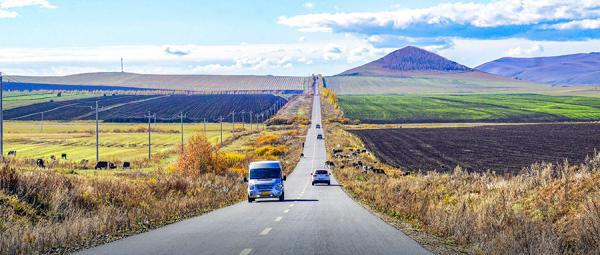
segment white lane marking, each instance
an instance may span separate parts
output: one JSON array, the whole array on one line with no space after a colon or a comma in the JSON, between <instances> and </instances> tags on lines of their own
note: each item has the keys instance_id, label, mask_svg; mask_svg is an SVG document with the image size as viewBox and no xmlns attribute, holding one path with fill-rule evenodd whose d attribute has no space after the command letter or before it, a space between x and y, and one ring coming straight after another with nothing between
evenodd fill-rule
<instances>
[{"instance_id":1,"label":"white lane marking","mask_svg":"<svg viewBox=\"0 0 600 255\"><path fill-rule=\"evenodd\" d=\"M281 221L283 217L280 216L278 217L273 221L277 222Z\"/></svg>"},{"instance_id":2,"label":"white lane marking","mask_svg":"<svg viewBox=\"0 0 600 255\"><path fill-rule=\"evenodd\" d=\"M294 205L295 204L290 204L289 207L293 207Z\"/></svg>"},{"instance_id":3,"label":"white lane marking","mask_svg":"<svg viewBox=\"0 0 600 255\"><path fill-rule=\"evenodd\" d=\"M244 249L238 254L243 255L248 255L252 252L252 248L247 248L245 249Z\"/></svg>"},{"instance_id":4,"label":"white lane marking","mask_svg":"<svg viewBox=\"0 0 600 255\"><path fill-rule=\"evenodd\" d=\"M284 213L288 213L289 211L289 209L287 209L282 212Z\"/></svg>"},{"instance_id":5,"label":"white lane marking","mask_svg":"<svg viewBox=\"0 0 600 255\"><path fill-rule=\"evenodd\" d=\"M263 236L265 235L268 235L269 233L272 229L271 227L267 227L269 228L266 228L259 234Z\"/></svg>"}]
</instances>

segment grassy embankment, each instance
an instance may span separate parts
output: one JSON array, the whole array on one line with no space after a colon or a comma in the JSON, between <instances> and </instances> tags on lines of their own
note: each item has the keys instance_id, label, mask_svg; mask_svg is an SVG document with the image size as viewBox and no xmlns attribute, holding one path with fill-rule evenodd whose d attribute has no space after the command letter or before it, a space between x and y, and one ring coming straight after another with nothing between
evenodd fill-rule
<instances>
[{"instance_id":1,"label":"grassy embankment","mask_svg":"<svg viewBox=\"0 0 600 255\"><path fill-rule=\"evenodd\" d=\"M453 246L462 247L467 253L478 254L596 254L600 249L600 153L578 165L562 164L533 164L518 175L508 177L496 175L490 172L468 173L458 168L451 173L438 173L434 172L420 173L409 172L381 164L372 154L362 154L349 160L329 158L337 164L334 173L347 192L373 210L384 215L391 221L400 221L424 232L440 237ZM344 130L344 126L335 121L342 113L332 110L331 104L323 103L324 112L330 123L325 126L329 137L327 145L329 152L334 148L365 148L360 140ZM377 174L354 167L350 164L358 160L386 170L386 174Z\"/></svg>"},{"instance_id":2,"label":"grassy embankment","mask_svg":"<svg viewBox=\"0 0 600 255\"><path fill-rule=\"evenodd\" d=\"M562 96L553 96L534 94L471 94L469 95L367 95L339 96L339 103L344 113L344 117L354 120L373 123L415 123L438 122L528 122L551 121L592 121L600 119L600 99L592 97Z\"/></svg>"},{"instance_id":3,"label":"grassy embankment","mask_svg":"<svg viewBox=\"0 0 600 255\"><path fill-rule=\"evenodd\" d=\"M127 170L95 171L81 170L77 164L55 164L46 169L35 168L31 161L23 159L10 159L0 163L0 254L62 253L96 245L206 212L241 201L245 198L245 187L242 180L248 162L261 159L281 159L288 174L299 159L305 125L295 123L290 125L272 125L259 133L246 133L242 136L230 137L223 148L199 136L189 137L184 154L176 153L157 154L150 167ZM178 137L178 134L168 134Z\"/></svg>"}]
</instances>

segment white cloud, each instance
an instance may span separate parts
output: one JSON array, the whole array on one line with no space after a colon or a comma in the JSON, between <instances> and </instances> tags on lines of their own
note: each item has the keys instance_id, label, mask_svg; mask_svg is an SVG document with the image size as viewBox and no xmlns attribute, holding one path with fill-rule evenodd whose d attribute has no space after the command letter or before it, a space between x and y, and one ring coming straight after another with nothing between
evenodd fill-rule
<instances>
[{"instance_id":1,"label":"white cloud","mask_svg":"<svg viewBox=\"0 0 600 255\"><path fill-rule=\"evenodd\" d=\"M315 8L315 3L311 2L307 2L303 4L303 7L308 9L312 9Z\"/></svg>"},{"instance_id":2,"label":"white cloud","mask_svg":"<svg viewBox=\"0 0 600 255\"><path fill-rule=\"evenodd\" d=\"M529 57L566 55L567 54L596 52L600 51L600 40L572 41L534 41L516 38L497 40L481 40L454 38L452 47L435 52L445 57L471 67L475 67L484 63L500 58L505 57L509 54L515 53L529 53ZM516 49L520 48L520 52Z\"/></svg>"},{"instance_id":3,"label":"white cloud","mask_svg":"<svg viewBox=\"0 0 600 255\"><path fill-rule=\"evenodd\" d=\"M18 16L18 13L12 11L8 11L0 9L0 18L14 18Z\"/></svg>"},{"instance_id":4,"label":"white cloud","mask_svg":"<svg viewBox=\"0 0 600 255\"><path fill-rule=\"evenodd\" d=\"M17 12L7 9L11 9L32 6L38 6L38 7L51 9L56 7L48 2L47 0L0 0L0 19L5 18L15 18L19 16Z\"/></svg>"},{"instance_id":5,"label":"white cloud","mask_svg":"<svg viewBox=\"0 0 600 255\"><path fill-rule=\"evenodd\" d=\"M203 45L146 45L58 48L0 48L0 69L12 75L65 75L75 73L78 66L83 71L117 71L119 67L119 60L123 56L127 71L144 73L221 74L267 74L290 75L304 75L311 72L318 71L325 73L332 68L337 68L337 64L351 62L361 62L371 60L381 56L385 52L380 49L375 49L365 40L359 38L345 37L322 41L300 42L283 44ZM318 65L320 70L313 70Z\"/></svg>"},{"instance_id":6,"label":"white cloud","mask_svg":"<svg viewBox=\"0 0 600 255\"><path fill-rule=\"evenodd\" d=\"M397 9L389 11L375 12L329 13L308 14L289 17L282 16L278 19L278 23L287 26L296 28L304 32L349 32L367 35L380 34L402 34L406 36L461 36L469 38L496 36L497 32L489 28L507 27L504 33L519 33L527 35L518 29L511 29L511 27L520 26L529 31L540 32L546 25L556 23L560 21L577 21L600 18L600 1L594 0L500 0L487 3L444 3L427 8L415 9Z\"/></svg>"},{"instance_id":7,"label":"white cloud","mask_svg":"<svg viewBox=\"0 0 600 255\"><path fill-rule=\"evenodd\" d=\"M0 2L0 8L4 9L15 8L33 6L37 6L43 8L50 8L48 9L57 8L46 0L4 0Z\"/></svg>"},{"instance_id":8,"label":"white cloud","mask_svg":"<svg viewBox=\"0 0 600 255\"><path fill-rule=\"evenodd\" d=\"M577 29L589 30L594 29L600 29L600 18L596 19L589 19L579 20L562 23L555 24L551 26L552 28L560 30Z\"/></svg>"},{"instance_id":9,"label":"white cloud","mask_svg":"<svg viewBox=\"0 0 600 255\"><path fill-rule=\"evenodd\" d=\"M520 46L512 48L511 48L505 52L507 56L516 57L525 57L538 56L544 52L544 48L540 44L536 44L530 47L522 47Z\"/></svg>"}]
</instances>

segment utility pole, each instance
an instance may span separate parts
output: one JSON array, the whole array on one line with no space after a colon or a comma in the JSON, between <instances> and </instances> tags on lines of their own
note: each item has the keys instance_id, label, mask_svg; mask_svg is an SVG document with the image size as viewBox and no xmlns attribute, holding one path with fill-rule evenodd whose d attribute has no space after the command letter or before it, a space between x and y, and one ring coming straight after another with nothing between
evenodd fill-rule
<instances>
[{"instance_id":1,"label":"utility pole","mask_svg":"<svg viewBox=\"0 0 600 255\"><path fill-rule=\"evenodd\" d=\"M96 160L98 163L99 159L99 120L98 115L99 117L98 110L98 101L96 101L95 109L96 125Z\"/></svg>"},{"instance_id":2,"label":"utility pole","mask_svg":"<svg viewBox=\"0 0 600 255\"><path fill-rule=\"evenodd\" d=\"M4 157L3 142L3 133L4 129L3 122L3 83L2 72L0 72L0 159L3 159Z\"/></svg>"},{"instance_id":3,"label":"utility pole","mask_svg":"<svg viewBox=\"0 0 600 255\"><path fill-rule=\"evenodd\" d=\"M250 131L252 131L253 120L252 119L252 113L254 112L250 111L249 113L250 121L249 125L250 127Z\"/></svg>"},{"instance_id":4,"label":"utility pole","mask_svg":"<svg viewBox=\"0 0 600 255\"><path fill-rule=\"evenodd\" d=\"M157 114L151 115L151 114L149 111L148 114L144 116L147 118L148 118L148 161L152 160L151 159L151 121L154 116L155 119L156 115Z\"/></svg>"},{"instance_id":5,"label":"utility pole","mask_svg":"<svg viewBox=\"0 0 600 255\"><path fill-rule=\"evenodd\" d=\"M261 113L261 117L260 120L263 124L265 120L264 119L263 113ZM264 124L263 126L263 131L264 129Z\"/></svg>"},{"instance_id":6,"label":"utility pole","mask_svg":"<svg viewBox=\"0 0 600 255\"><path fill-rule=\"evenodd\" d=\"M206 118L204 118L204 136L206 140L207 138L207 125Z\"/></svg>"},{"instance_id":7,"label":"utility pole","mask_svg":"<svg viewBox=\"0 0 600 255\"><path fill-rule=\"evenodd\" d=\"M243 110L241 111L242 121L242 130L245 130L245 120L244 115L245 111Z\"/></svg>"},{"instance_id":8,"label":"utility pole","mask_svg":"<svg viewBox=\"0 0 600 255\"><path fill-rule=\"evenodd\" d=\"M220 144L222 147L223 143L223 118L222 116L219 117L220 125Z\"/></svg>"},{"instance_id":9,"label":"utility pole","mask_svg":"<svg viewBox=\"0 0 600 255\"><path fill-rule=\"evenodd\" d=\"M123 58L121 56L121 71L123 74L124 70Z\"/></svg>"},{"instance_id":10,"label":"utility pole","mask_svg":"<svg viewBox=\"0 0 600 255\"><path fill-rule=\"evenodd\" d=\"M232 111L232 135L235 131L235 111L236 110Z\"/></svg>"},{"instance_id":11,"label":"utility pole","mask_svg":"<svg viewBox=\"0 0 600 255\"><path fill-rule=\"evenodd\" d=\"M184 115L182 111L180 114L181 124L181 144L182 156L184 152L184 133L183 118L187 117L187 115Z\"/></svg>"}]
</instances>

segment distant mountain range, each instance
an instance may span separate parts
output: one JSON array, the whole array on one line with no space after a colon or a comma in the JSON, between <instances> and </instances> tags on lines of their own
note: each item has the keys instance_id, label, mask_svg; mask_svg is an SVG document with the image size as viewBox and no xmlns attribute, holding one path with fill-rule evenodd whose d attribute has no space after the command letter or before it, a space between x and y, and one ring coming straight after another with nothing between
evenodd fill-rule
<instances>
[{"instance_id":1,"label":"distant mountain range","mask_svg":"<svg viewBox=\"0 0 600 255\"><path fill-rule=\"evenodd\" d=\"M397 77L410 77L418 73L442 73L465 72L473 72L475 70L447 59L431 52L412 46L408 46L395 51L379 59L355 68L340 73L339 76L374 76Z\"/></svg>"},{"instance_id":2,"label":"distant mountain range","mask_svg":"<svg viewBox=\"0 0 600 255\"><path fill-rule=\"evenodd\" d=\"M495 60L476 67L478 70L515 79L544 83L555 85L600 85L600 52L596 52L585 54L577 54L548 57L524 58L514 58L506 57Z\"/></svg>"}]
</instances>

